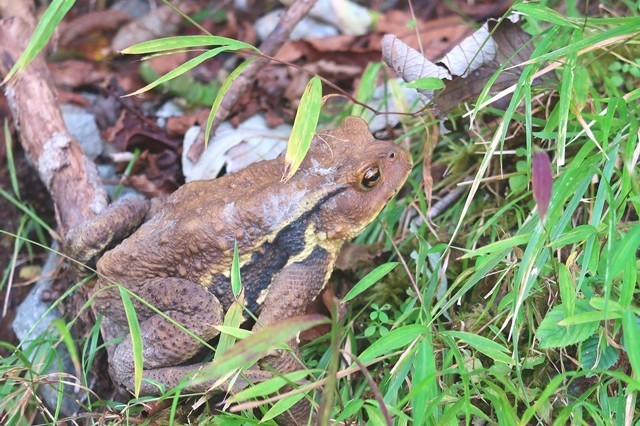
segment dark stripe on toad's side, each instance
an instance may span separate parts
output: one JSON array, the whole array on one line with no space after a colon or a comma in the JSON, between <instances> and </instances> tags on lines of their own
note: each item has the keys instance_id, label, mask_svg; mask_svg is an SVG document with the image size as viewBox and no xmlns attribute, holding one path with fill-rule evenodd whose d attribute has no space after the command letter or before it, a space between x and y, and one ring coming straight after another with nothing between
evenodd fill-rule
<instances>
[{"instance_id":1,"label":"dark stripe on toad's side","mask_svg":"<svg viewBox=\"0 0 640 426\"><path fill-rule=\"evenodd\" d=\"M318 281L323 280L329 265L330 260L329 252L321 246L315 246L310 255L304 259L294 263L294 264L304 264L305 267L309 269L309 277ZM320 287L317 291L321 291Z\"/></svg>"},{"instance_id":2,"label":"dark stripe on toad's side","mask_svg":"<svg viewBox=\"0 0 640 426\"><path fill-rule=\"evenodd\" d=\"M276 274L287 264L290 258L302 252L305 247L305 232L311 220L313 220L313 215L326 200L345 190L347 188L339 188L325 196L317 203L315 207L284 228L277 234L272 243L264 243L262 247L254 252L250 260L243 265L240 271L247 308L254 314L258 313L259 306L257 301L262 291L268 288ZM220 274L214 276L209 287L209 291L218 298L226 312L234 301L229 277ZM317 251L314 249L310 257Z\"/></svg>"},{"instance_id":3,"label":"dark stripe on toad's side","mask_svg":"<svg viewBox=\"0 0 640 426\"><path fill-rule=\"evenodd\" d=\"M258 307L257 300L263 290L269 287L273 278L287 263L289 259L303 251L305 246L305 231L311 216L307 214L284 228L279 232L272 243L265 243L258 251L254 252L250 260L241 267L240 273L243 285L247 307L253 314L257 313ZM226 312L234 300L229 278L222 275L216 275L212 281L210 290L219 300Z\"/></svg>"}]
</instances>

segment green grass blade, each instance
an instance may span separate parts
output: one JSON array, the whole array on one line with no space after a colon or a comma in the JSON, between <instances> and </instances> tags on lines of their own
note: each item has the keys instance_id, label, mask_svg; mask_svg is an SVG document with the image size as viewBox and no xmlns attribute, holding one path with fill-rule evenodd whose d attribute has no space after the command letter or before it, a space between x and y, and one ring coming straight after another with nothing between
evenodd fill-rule
<instances>
[{"instance_id":1,"label":"green grass blade","mask_svg":"<svg viewBox=\"0 0 640 426\"><path fill-rule=\"evenodd\" d=\"M237 340L243 340L251 336L254 333L250 330L247 330L239 328L235 326L220 325L215 327L219 332L223 334L227 334L233 336Z\"/></svg>"},{"instance_id":2,"label":"green grass blade","mask_svg":"<svg viewBox=\"0 0 640 426\"><path fill-rule=\"evenodd\" d=\"M499 426L511 426L517 424L518 417L516 411L510 402L507 393L490 380L482 381L486 386L483 393L488 398L495 410Z\"/></svg>"},{"instance_id":3,"label":"green grass blade","mask_svg":"<svg viewBox=\"0 0 640 426\"><path fill-rule=\"evenodd\" d=\"M239 296L242 289L242 284L241 279L239 254L238 250L237 241L234 241L234 247L233 256L231 270L231 286L233 294L236 298Z\"/></svg>"},{"instance_id":4,"label":"green grass blade","mask_svg":"<svg viewBox=\"0 0 640 426\"><path fill-rule=\"evenodd\" d=\"M539 63L556 60L567 56L573 53L578 52L584 49L607 41L618 42L617 38L627 36L631 36L637 33L640 26L640 18L634 17L631 21L626 23L601 32L592 36L583 38L575 42L551 52L533 58L528 62L532 63L535 62Z\"/></svg>"},{"instance_id":5,"label":"green grass blade","mask_svg":"<svg viewBox=\"0 0 640 426\"><path fill-rule=\"evenodd\" d=\"M632 310L627 310L623 313L622 322L624 341L624 346L631 366L636 379L640 379L640 323L637 317Z\"/></svg>"},{"instance_id":6,"label":"green grass blade","mask_svg":"<svg viewBox=\"0 0 640 426\"><path fill-rule=\"evenodd\" d=\"M607 321L619 319L622 317L621 313L608 307L606 311L603 310L586 312L579 313L565 318L557 323L557 327L566 327L594 323L598 323L602 321ZM557 307L553 309L559 308Z\"/></svg>"},{"instance_id":7,"label":"green grass blade","mask_svg":"<svg viewBox=\"0 0 640 426\"><path fill-rule=\"evenodd\" d=\"M343 298L343 302L347 302L351 300L366 290L377 282L385 276L395 268L400 262L388 262L377 267L360 280Z\"/></svg>"},{"instance_id":8,"label":"green grass blade","mask_svg":"<svg viewBox=\"0 0 640 426\"><path fill-rule=\"evenodd\" d=\"M483 255L491 254L515 247L521 245L526 244L530 240L531 236L530 234L521 234L523 235L518 235L491 243L465 254L460 258L466 259Z\"/></svg>"},{"instance_id":9,"label":"green grass blade","mask_svg":"<svg viewBox=\"0 0 640 426\"><path fill-rule=\"evenodd\" d=\"M558 287L559 287L562 304L565 309L564 315L568 318L574 313L576 291L574 282L568 267L564 264L558 264Z\"/></svg>"},{"instance_id":10,"label":"green grass blade","mask_svg":"<svg viewBox=\"0 0 640 426\"><path fill-rule=\"evenodd\" d=\"M195 385L203 383L222 376L232 374L242 368L255 363L268 351L283 344L296 336L302 331L329 322L326 317L319 315L308 315L302 317L290 318L268 327L261 328L250 337L236 344L221 356L213 361L210 365L197 372L191 379L188 384Z\"/></svg>"},{"instance_id":11,"label":"green grass blade","mask_svg":"<svg viewBox=\"0 0 640 426\"><path fill-rule=\"evenodd\" d=\"M239 328L243 321L244 302L244 296L242 290L240 271L240 264L237 241L234 244L234 249L230 275L232 291L235 299L231 306L225 315L223 325L228 328ZM236 340L235 335L224 333L220 335L214 358L218 358L233 346Z\"/></svg>"},{"instance_id":12,"label":"green grass blade","mask_svg":"<svg viewBox=\"0 0 640 426\"><path fill-rule=\"evenodd\" d=\"M387 333L362 352L359 358L362 363L364 364L382 355L386 355L399 348L404 347L423 334L427 330L424 326L417 324L408 325L402 326Z\"/></svg>"},{"instance_id":13,"label":"green grass blade","mask_svg":"<svg viewBox=\"0 0 640 426\"><path fill-rule=\"evenodd\" d=\"M60 334L65 345L68 351L76 373L76 377L82 377L82 372L81 365L76 346L73 337L70 332L68 325L61 319L57 319L53 321L52 320L52 324Z\"/></svg>"},{"instance_id":14,"label":"green grass blade","mask_svg":"<svg viewBox=\"0 0 640 426\"><path fill-rule=\"evenodd\" d=\"M47 231L50 235L54 236L58 234L44 221L34 212L30 206L27 206L23 203L15 198L10 194L4 190L5 189L0 188L0 196L4 197L7 200L24 213L31 219L40 226Z\"/></svg>"},{"instance_id":15,"label":"green grass blade","mask_svg":"<svg viewBox=\"0 0 640 426\"><path fill-rule=\"evenodd\" d=\"M559 95L558 116L558 131L556 147L556 163L557 167L565 165L565 156L567 132L567 128L569 120L569 111L574 91L574 78L577 59L577 51L567 55L566 65L563 68ZM575 29L572 38L574 43L581 37L581 30Z\"/></svg>"},{"instance_id":16,"label":"green grass blade","mask_svg":"<svg viewBox=\"0 0 640 426\"><path fill-rule=\"evenodd\" d=\"M284 386L288 384L297 382L303 379L309 375L308 370L301 370L274 377L268 380L254 385L233 395L226 400L227 403L238 403L253 399L267 396L276 392Z\"/></svg>"},{"instance_id":17,"label":"green grass blade","mask_svg":"<svg viewBox=\"0 0 640 426\"><path fill-rule=\"evenodd\" d=\"M618 158L617 150L610 150L608 153L609 160L604 165L601 175L601 180L596 195L589 221L590 226L597 227L601 221L605 206L606 192ZM599 242L596 235L592 235L587 241L585 246L583 260L580 265L581 267L581 272L577 282L577 290L581 289L586 276L589 271L593 273L595 268L590 267L589 262L593 254L598 254L597 245Z\"/></svg>"},{"instance_id":18,"label":"green grass blade","mask_svg":"<svg viewBox=\"0 0 640 426\"><path fill-rule=\"evenodd\" d=\"M569 231L562 234L557 238L552 241L548 246L554 249L563 247L569 245L580 243L586 240L597 233L597 228L592 225L579 225Z\"/></svg>"},{"instance_id":19,"label":"green grass blade","mask_svg":"<svg viewBox=\"0 0 640 426\"><path fill-rule=\"evenodd\" d=\"M9 129L9 125L8 120L4 119L4 136L6 148L7 168L8 166L10 180L12 189L14 194L19 201L20 197L21 199L19 191L18 180L13 154L13 140Z\"/></svg>"},{"instance_id":20,"label":"green grass blade","mask_svg":"<svg viewBox=\"0 0 640 426\"><path fill-rule=\"evenodd\" d=\"M223 46L211 50L204 53L183 63L166 74L157 79L151 83L125 96L135 96L148 91L154 88L191 70L205 61L214 57L220 53L225 51L232 50L227 46Z\"/></svg>"},{"instance_id":21,"label":"green grass blade","mask_svg":"<svg viewBox=\"0 0 640 426\"><path fill-rule=\"evenodd\" d=\"M134 394L136 397L139 395L143 376L143 346L140 326L135 309L130 297L127 289L122 286L118 286L119 291L122 301L129 329L129 334L131 339L134 365Z\"/></svg>"},{"instance_id":22,"label":"green grass blade","mask_svg":"<svg viewBox=\"0 0 640 426\"><path fill-rule=\"evenodd\" d=\"M623 270L619 301L621 306L626 308L631 306L638 282L637 277L637 261L635 256L629 255Z\"/></svg>"},{"instance_id":23,"label":"green grass blade","mask_svg":"<svg viewBox=\"0 0 640 426\"><path fill-rule=\"evenodd\" d=\"M226 313L224 319L224 324L225 330L234 329L250 333L250 331L238 329L244 320L243 316L244 306L244 297L242 292L232 304L228 311ZM227 351L235 344L237 337L235 333L221 333L215 352L214 359L218 358Z\"/></svg>"},{"instance_id":24,"label":"green grass blade","mask_svg":"<svg viewBox=\"0 0 640 426\"><path fill-rule=\"evenodd\" d=\"M435 350L432 337L430 333L425 333L425 338L418 342L418 348L414 361L412 381L413 389L412 395L413 415L413 424L417 426L427 424L429 419L436 420L439 418L439 413L440 409L435 410L431 407L430 414L427 410L431 401L435 401L439 395L439 391L436 374L438 368L435 357ZM419 385L420 389L416 389Z\"/></svg>"},{"instance_id":25,"label":"green grass blade","mask_svg":"<svg viewBox=\"0 0 640 426\"><path fill-rule=\"evenodd\" d=\"M455 331L446 331L444 334L460 340L492 359L496 361L511 365L515 364L513 358L507 355L508 349L500 344L485 337L467 332Z\"/></svg>"},{"instance_id":26,"label":"green grass blade","mask_svg":"<svg viewBox=\"0 0 640 426\"><path fill-rule=\"evenodd\" d=\"M6 84L16 73L21 71L26 68L31 61L38 55L47 44L53 33L66 14L75 3L75 0L53 0L47 9L39 20L37 25L27 47L8 73L3 80L2 85Z\"/></svg>"},{"instance_id":27,"label":"green grass blade","mask_svg":"<svg viewBox=\"0 0 640 426\"><path fill-rule=\"evenodd\" d=\"M578 29L582 27L573 22L558 12L545 6L532 3L518 3L513 6L513 10L521 13L526 16L561 26L572 27Z\"/></svg>"},{"instance_id":28,"label":"green grass blade","mask_svg":"<svg viewBox=\"0 0 640 426\"><path fill-rule=\"evenodd\" d=\"M282 399L276 402L268 411L263 417L261 421L265 421L273 419L279 415L283 413L292 407L298 402L305 397L305 393L301 392L302 393L295 394Z\"/></svg>"},{"instance_id":29,"label":"green grass blade","mask_svg":"<svg viewBox=\"0 0 640 426\"><path fill-rule=\"evenodd\" d=\"M612 279L618 276L622 272L624 265L628 262L630 258L634 259L636 258L635 254L640 244L640 224L636 224L616 246L609 266L610 276Z\"/></svg>"}]
</instances>

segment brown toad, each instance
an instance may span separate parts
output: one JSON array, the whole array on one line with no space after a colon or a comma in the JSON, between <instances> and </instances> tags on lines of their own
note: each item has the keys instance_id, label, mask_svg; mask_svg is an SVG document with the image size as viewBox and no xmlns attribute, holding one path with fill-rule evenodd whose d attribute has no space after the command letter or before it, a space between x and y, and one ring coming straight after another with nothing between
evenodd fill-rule
<instances>
[{"instance_id":1,"label":"brown toad","mask_svg":"<svg viewBox=\"0 0 640 426\"><path fill-rule=\"evenodd\" d=\"M257 316L260 326L270 325L287 318L302 315L310 302L317 297L327 282L342 244L357 235L373 220L404 183L412 167L410 153L390 142L375 140L363 119L348 117L338 129L320 133L314 138L308 155L295 175L287 182L283 182L284 157L254 164L241 171L215 180L190 182L179 189L132 235L102 257L97 264L99 279L95 289L94 309L105 317L113 336L127 336L129 332L125 313L118 290L112 283L119 283L206 341L213 339L218 333L214 326L222 324L224 315L234 300L229 278L235 242L240 253L241 273L247 308ZM143 377L161 383L168 388L177 385L185 374L199 368L201 364L183 365L203 347L199 342L142 304L135 303L142 334L144 365ZM131 340L126 337L109 356L114 381L132 392L134 371ZM296 369L292 356L285 354L281 360L271 363L278 371L287 372ZM160 391L152 383L143 381L141 394L156 394Z\"/></svg>"}]
</instances>

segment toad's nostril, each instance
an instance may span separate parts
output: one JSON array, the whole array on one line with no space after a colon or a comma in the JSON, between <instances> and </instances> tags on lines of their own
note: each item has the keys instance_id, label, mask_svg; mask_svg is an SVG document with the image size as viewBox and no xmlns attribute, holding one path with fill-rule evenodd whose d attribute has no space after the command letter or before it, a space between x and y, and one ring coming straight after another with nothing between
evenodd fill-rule
<instances>
[{"instance_id":1,"label":"toad's nostril","mask_svg":"<svg viewBox=\"0 0 640 426\"><path fill-rule=\"evenodd\" d=\"M391 152L389 155L390 160L391 159L394 159L395 157L395 153Z\"/></svg>"}]
</instances>

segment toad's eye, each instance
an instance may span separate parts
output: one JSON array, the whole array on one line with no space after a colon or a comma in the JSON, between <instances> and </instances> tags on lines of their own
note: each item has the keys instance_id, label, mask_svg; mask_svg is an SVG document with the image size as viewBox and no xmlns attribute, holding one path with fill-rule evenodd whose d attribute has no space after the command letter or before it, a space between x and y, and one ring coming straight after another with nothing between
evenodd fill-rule
<instances>
[{"instance_id":1,"label":"toad's eye","mask_svg":"<svg viewBox=\"0 0 640 426\"><path fill-rule=\"evenodd\" d=\"M379 168L377 166L373 166L367 169L366 169L362 176L361 185L364 189L370 189L376 186L380 181L381 176Z\"/></svg>"}]
</instances>

